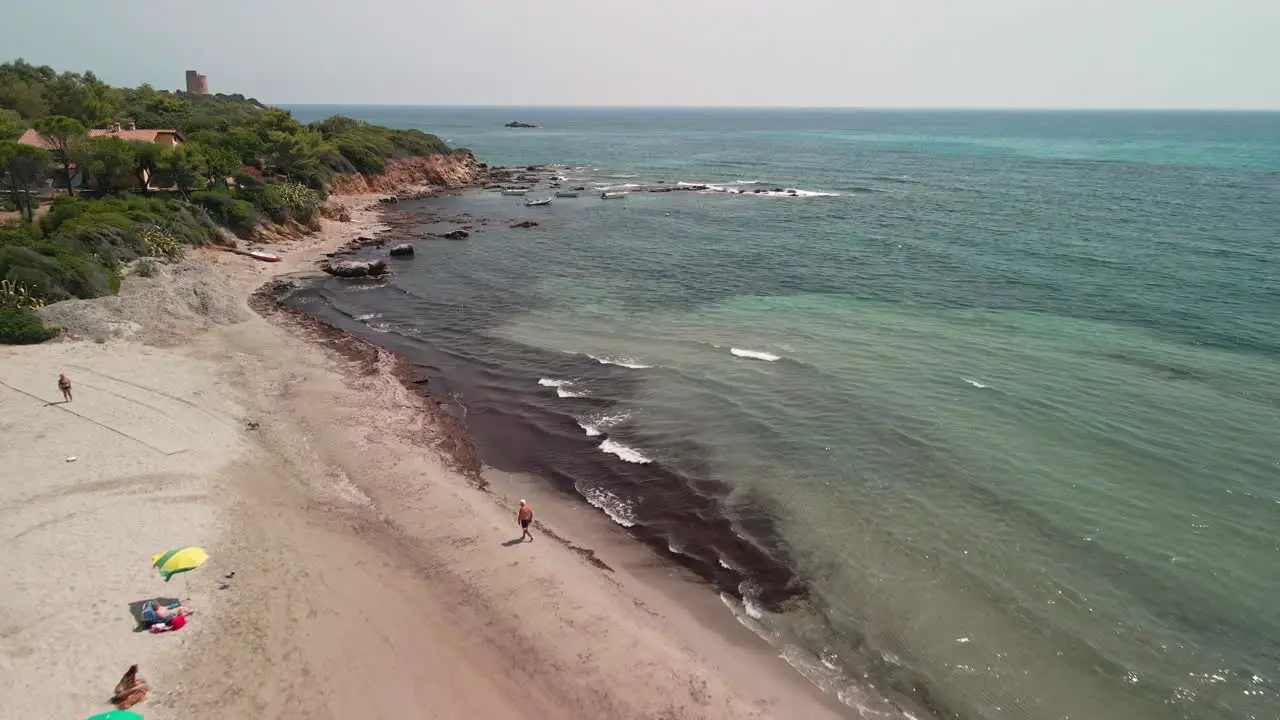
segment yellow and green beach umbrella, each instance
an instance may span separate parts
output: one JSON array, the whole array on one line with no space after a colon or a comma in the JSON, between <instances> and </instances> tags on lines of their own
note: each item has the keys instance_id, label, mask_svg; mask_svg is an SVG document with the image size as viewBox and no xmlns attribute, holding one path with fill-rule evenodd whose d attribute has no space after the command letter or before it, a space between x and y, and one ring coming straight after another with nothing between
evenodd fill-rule
<instances>
[{"instance_id":1,"label":"yellow and green beach umbrella","mask_svg":"<svg viewBox=\"0 0 1280 720\"><path fill-rule=\"evenodd\" d=\"M201 548L192 546L172 550L153 556L153 567L157 569L166 582L174 575L192 570L201 566L208 558L208 554Z\"/></svg>"}]
</instances>

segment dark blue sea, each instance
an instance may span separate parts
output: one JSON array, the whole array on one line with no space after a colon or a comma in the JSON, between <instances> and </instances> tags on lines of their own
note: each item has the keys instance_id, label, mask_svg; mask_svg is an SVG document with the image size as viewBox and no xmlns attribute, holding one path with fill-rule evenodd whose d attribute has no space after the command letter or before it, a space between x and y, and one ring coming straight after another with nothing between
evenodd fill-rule
<instances>
[{"instance_id":1,"label":"dark blue sea","mask_svg":"<svg viewBox=\"0 0 1280 720\"><path fill-rule=\"evenodd\" d=\"M372 122L432 132L494 165L550 165L549 180L590 190L537 209L491 191L400 204L400 209L474 224L468 242L417 241L417 255L380 286L325 281L292 297L296 306L407 354L432 375L431 388L463 413L487 459L501 468L535 472L721 588L728 611L773 643L797 670L870 717L1131 720L1280 718L1280 114L1200 113L298 107L304 122L339 112ZM510 119L537 124L537 129L504 129Z\"/></svg>"}]
</instances>

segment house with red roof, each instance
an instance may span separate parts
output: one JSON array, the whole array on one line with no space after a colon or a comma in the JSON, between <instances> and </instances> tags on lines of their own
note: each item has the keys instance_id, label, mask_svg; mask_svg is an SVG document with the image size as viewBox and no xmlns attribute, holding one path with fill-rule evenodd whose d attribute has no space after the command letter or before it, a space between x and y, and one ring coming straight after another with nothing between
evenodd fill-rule
<instances>
[{"instance_id":1,"label":"house with red roof","mask_svg":"<svg viewBox=\"0 0 1280 720\"><path fill-rule=\"evenodd\" d=\"M128 141L135 141L151 143L167 148L175 147L185 140L177 129L138 129L131 124L125 128L116 123L104 129L90 129L87 134L91 137L115 137ZM33 128L27 130L19 139L18 143L50 150L55 149ZM79 186L82 181L82 172L73 164L72 186ZM61 187L61 178L56 173L53 180L57 187Z\"/></svg>"}]
</instances>

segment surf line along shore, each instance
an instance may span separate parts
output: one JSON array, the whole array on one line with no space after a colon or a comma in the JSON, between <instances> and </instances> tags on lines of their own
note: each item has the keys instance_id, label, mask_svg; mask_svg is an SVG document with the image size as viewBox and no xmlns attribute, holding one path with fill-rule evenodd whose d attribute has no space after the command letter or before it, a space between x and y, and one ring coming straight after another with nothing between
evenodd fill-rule
<instances>
[{"instance_id":1,"label":"surf line along shore","mask_svg":"<svg viewBox=\"0 0 1280 720\"><path fill-rule=\"evenodd\" d=\"M53 637L44 622L14 627L0 653L17 682L0 689L0 706L37 715L86 716L101 711L104 694L128 665L139 663L153 690L140 709L150 718L251 717L406 717L425 711L442 718L530 714L559 718L812 718L857 716L791 670L770 647L736 624L715 596L596 515L525 479L481 473L460 426L452 426L430 400L406 387L402 363L384 350L250 299L266 284L313 269L314 260L380 228L374 197L348 198L352 222L327 221L313 237L267 244L285 260L271 265L233 254L200 251L152 279L131 279L113 302L86 301L76 312L133 333L102 343L78 341L0 350L0 373L40 392L40 371L70 366L77 384L76 411L97 422L142 435L171 455L92 434L84 420L33 404L13 412L3 460L23 481L2 484L11 549L2 562L9 582L0 597L7 618L27 617L47 597L67 598ZM210 563L175 585L199 612L183 632L165 636L133 633L126 603L173 589L156 584L144 561L157 548L178 543L206 546ZM562 541L505 545L519 535L512 500L527 496L536 509L540 530ZM92 564L50 573L49 533L61 531L58 545L85 544ZM235 571L234 583L220 591L221 577ZM192 305L193 283L205 299Z\"/></svg>"}]
</instances>

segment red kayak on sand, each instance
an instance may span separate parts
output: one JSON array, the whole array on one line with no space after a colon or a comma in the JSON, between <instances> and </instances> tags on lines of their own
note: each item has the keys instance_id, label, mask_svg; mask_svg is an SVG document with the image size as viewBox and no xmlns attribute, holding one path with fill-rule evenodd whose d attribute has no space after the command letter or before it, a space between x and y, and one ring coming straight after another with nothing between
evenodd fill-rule
<instances>
[{"instance_id":1,"label":"red kayak on sand","mask_svg":"<svg viewBox=\"0 0 1280 720\"><path fill-rule=\"evenodd\" d=\"M283 259L278 255L274 253L263 251L251 251L247 253L249 256L261 261L270 262L279 262Z\"/></svg>"}]
</instances>

